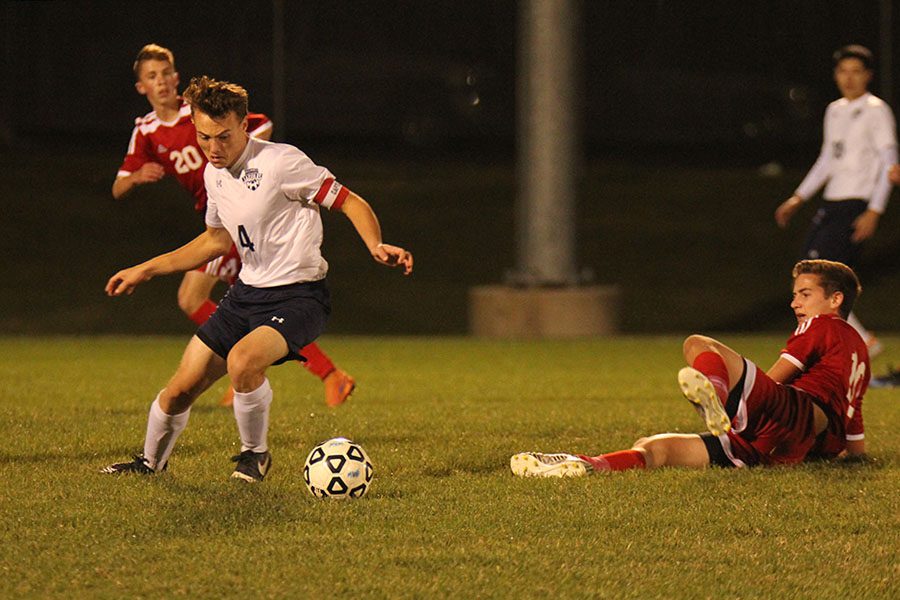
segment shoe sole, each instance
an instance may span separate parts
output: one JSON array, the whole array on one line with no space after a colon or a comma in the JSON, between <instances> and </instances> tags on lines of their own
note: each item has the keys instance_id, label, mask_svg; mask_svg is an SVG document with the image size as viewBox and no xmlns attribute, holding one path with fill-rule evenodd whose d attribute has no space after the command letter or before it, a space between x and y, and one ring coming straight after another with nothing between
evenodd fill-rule
<instances>
[{"instance_id":1,"label":"shoe sole","mask_svg":"<svg viewBox=\"0 0 900 600\"><path fill-rule=\"evenodd\" d=\"M691 367L683 367L678 374L678 383L685 397L698 411L704 420L708 431L714 435L719 436L728 432L731 428L730 420L712 384L704 374Z\"/></svg>"},{"instance_id":2,"label":"shoe sole","mask_svg":"<svg viewBox=\"0 0 900 600\"><path fill-rule=\"evenodd\" d=\"M540 461L531 453L520 453L511 457L510 462L510 467L513 474L522 477L577 477L587 475L587 469L584 464L574 461L566 461L553 465L548 465Z\"/></svg>"}]
</instances>

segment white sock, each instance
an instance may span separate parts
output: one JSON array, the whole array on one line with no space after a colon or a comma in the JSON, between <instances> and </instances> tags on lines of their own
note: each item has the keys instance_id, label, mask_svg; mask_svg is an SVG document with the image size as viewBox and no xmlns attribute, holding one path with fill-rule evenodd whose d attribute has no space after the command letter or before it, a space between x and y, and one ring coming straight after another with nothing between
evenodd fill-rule
<instances>
[{"instance_id":1,"label":"white sock","mask_svg":"<svg viewBox=\"0 0 900 600\"><path fill-rule=\"evenodd\" d=\"M233 408L242 444L242 451L251 450L258 453L267 451L267 436L269 417L269 408L273 397L273 393L267 378L256 390L244 393L235 391L233 403Z\"/></svg>"},{"instance_id":2,"label":"white sock","mask_svg":"<svg viewBox=\"0 0 900 600\"><path fill-rule=\"evenodd\" d=\"M847 318L847 322L858 332L865 342L867 342L873 337L871 333L867 330L856 316L852 311Z\"/></svg>"},{"instance_id":3,"label":"white sock","mask_svg":"<svg viewBox=\"0 0 900 600\"><path fill-rule=\"evenodd\" d=\"M157 471L161 470L165 465L174 447L175 441L186 426L190 412L190 408L180 414L169 415L164 412L159 405L159 394L150 407L144 446L144 456L149 466Z\"/></svg>"}]
</instances>

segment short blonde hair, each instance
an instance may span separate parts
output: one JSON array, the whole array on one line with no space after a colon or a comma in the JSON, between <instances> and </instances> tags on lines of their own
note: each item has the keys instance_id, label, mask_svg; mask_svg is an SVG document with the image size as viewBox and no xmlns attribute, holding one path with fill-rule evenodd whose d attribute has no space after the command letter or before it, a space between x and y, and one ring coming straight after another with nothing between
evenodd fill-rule
<instances>
[{"instance_id":1,"label":"short blonde hair","mask_svg":"<svg viewBox=\"0 0 900 600\"><path fill-rule=\"evenodd\" d=\"M174 55L169 49L153 43L144 46L139 52L133 65L133 69L136 79L140 79L140 69L143 62L150 60L168 61L174 69L175 65Z\"/></svg>"}]
</instances>

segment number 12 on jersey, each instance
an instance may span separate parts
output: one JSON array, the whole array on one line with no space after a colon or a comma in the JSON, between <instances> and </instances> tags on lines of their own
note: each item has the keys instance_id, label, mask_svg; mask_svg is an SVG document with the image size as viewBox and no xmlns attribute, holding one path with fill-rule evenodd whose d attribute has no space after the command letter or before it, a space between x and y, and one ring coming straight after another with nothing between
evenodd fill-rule
<instances>
[{"instance_id":1,"label":"number 12 on jersey","mask_svg":"<svg viewBox=\"0 0 900 600\"><path fill-rule=\"evenodd\" d=\"M248 248L251 252L255 252L255 248L254 244L251 240L248 233L243 225L238 225L238 233L239 243L241 247Z\"/></svg>"}]
</instances>

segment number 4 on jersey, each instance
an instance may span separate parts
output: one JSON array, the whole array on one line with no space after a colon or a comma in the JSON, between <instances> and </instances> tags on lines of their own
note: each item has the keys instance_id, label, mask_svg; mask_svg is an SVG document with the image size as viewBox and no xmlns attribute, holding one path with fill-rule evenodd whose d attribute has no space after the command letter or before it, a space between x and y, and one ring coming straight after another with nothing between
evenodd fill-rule
<instances>
[{"instance_id":1,"label":"number 4 on jersey","mask_svg":"<svg viewBox=\"0 0 900 600\"><path fill-rule=\"evenodd\" d=\"M255 252L255 247L243 225L239 225L238 229L238 233L239 241L241 247L248 248L251 252Z\"/></svg>"}]
</instances>

